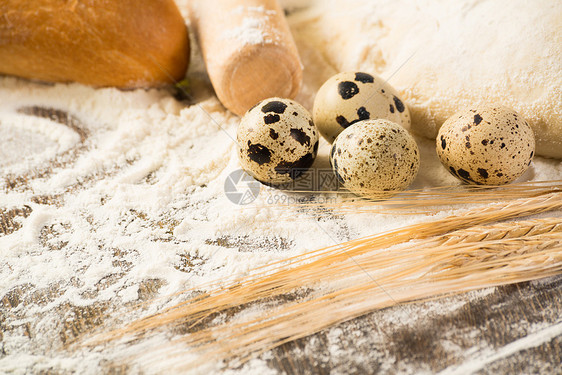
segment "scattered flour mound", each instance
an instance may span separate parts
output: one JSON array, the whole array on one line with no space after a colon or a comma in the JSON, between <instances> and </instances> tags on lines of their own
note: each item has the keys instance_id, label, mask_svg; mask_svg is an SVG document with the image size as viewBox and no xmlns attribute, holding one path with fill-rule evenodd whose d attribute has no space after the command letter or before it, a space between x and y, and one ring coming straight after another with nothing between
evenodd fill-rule
<instances>
[{"instance_id":1,"label":"scattered flour mound","mask_svg":"<svg viewBox=\"0 0 562 375\"><path fill-rule=\"evenodd\" d=\"M513 108L524 116L534 129L537 139L537 153L544 156L562 158L562 3L548 0L526 1L481 1L467 0L448 2L425 0L414 3L404 0L353 0L347 1L324 0L313 2L311 8L290 17L292 29L309 45L313 45L336 70L364 70L378 73L401 91L411 110L414 132L427 137L435 137L441 124L455 112L463 107L484 103L497 102Z\"/></svg>"}]
</instances>

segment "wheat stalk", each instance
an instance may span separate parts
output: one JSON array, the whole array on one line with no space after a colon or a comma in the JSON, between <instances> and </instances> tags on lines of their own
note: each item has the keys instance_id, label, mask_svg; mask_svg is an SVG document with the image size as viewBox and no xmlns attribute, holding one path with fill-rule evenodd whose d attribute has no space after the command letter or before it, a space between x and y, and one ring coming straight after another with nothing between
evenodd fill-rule
<instances>
[{"instance_id":1,"label":"wheat stalk","mask_svg":"<svg viewBox=\"0 0 562 375\"><path fill-rule=\"evenodd\" d=\"M553 180L551 181L534 181L495 186L477 185L444 186L415 190L384 192L379 193L366 191L362 193L363 198L359 198L345 190L321 191L325 194L332 194L333 198L320 201L302 202L298 204L299 207L320 210L330 210L336 213L353 213L410 214L424 212L434 212L437 206L497 202L499 195L503 201L527 197L533 197L562 190L562 180ZM319 192L300 190L294 191L286 190L282 192L289 194L295 193L304 194L309 193L314 194ZM278 202L274 201L276 207L285 207Z\"/></svg>"},{"instance_id":2,"label":"wheat stalk","mask_svg":"<svg viewBox=\"0 0 562 375\"><path fill-rule=\"evenodd\" d=\"M448 239L434 238L414 243L392 252L376 252L357 261L361 267L350 261L338 266L337 274L343 274L352 281L345 287L337 286L334 290L309 300L286 304L252 320L235 323L231 321L216 327L205 329L180 339L204 353L195 364L217 357L236 358L242 361L287 342L310 335L323 329L380 308L439 295L464 292L484 287L524 281L556 274L562 271L562 219L551 219L507 224L491 227L480 227L453 233ZM388 260L394 267L381 272L380 260ZM373 282L373 276L377 281L377 286Z\"/></svg>"},{"instance_id":3,"label":"wheat stalk","mask_svg":"<svg viewBox=\"0 0 562 375\"><path fill-rule=\"evenodd\" d=\"M375 202L354 199L349 202L353 207L347 206L345 202L332 206L333 211L352 209L354 213L367 211L373 213L379 210L372 208L382 206L381 213L389 213L393 206L421 207L450 205L466 203L484 203L492 201L497 202L499 198L503 201L515 200L515 206L520 204L530 208L529 213L521 212L521 216L534 213L532 205L540 205L543 199L545 207L560 193L562 179L553 181L535 181L499 186L468 185L436 187L428 189L403 192L393 199ZM309 262L316 258L329 254L336 249L345 249L345 244L321 249L302 255L286 258L255 269L253 275L226 285L223 281L212 282L200 287L182 291L133 305L128 306L127 309L139 309L157 301L199 290L199 289L220 291L222 289L238 287L240 283L247 283L265 274L277 271L282 267L292 267ZM489 215L487 222L509 219L512 211L509 203L499 203L489 208L484 216ZM465 213L466 219L460 219L469 223L478 224L480 219L471 216L480 213L479 209ZM397 234L412 233L417 229L423 232L422 228L405 228ZM181 304L171 308L163 310L158 316L175 309L181 308ZM380 246L390 246L400 241L391 241L387 243L382 242ZM441 225L448 222L448 218L435 223ZM380 237L391 236L396 232L381 234ZM311 207L318 207L322 208L323 204L310 204ZM119 335L121 331L111 331L111 335ZM208 294L201 294L199 299L206 298ZM190 304L194 302L191 298L184 304ZM401 236L399 240L405 240L406 236ZM392 213L400 213L397 208ZM450 226L449 230L454 230L455 226ZM75 342L69 341L67 346ZM432 226L431 221L426 227ZM555 204L552 209L558 209ZM549 207L537 208L541 210ZM363 208L366 204L368 209Z\"/></svg>"},{"instance_id":4,"label":"wheat stalk","mask_svg":"<svg viewBox=\"0 0 562 375\"><path fill-rule=\"evenodd\" d=\"M488 208L468 211L461 215L415 225L387 233L353 241L294 258L291 265L280 268L278 264L260 269L253 275L189 300L155 315L136 322L127 327L94 338L94 344L129 335L139 334L161 327L182 324L194 325L210 316L232 308L276 296L281 296L304 286L313 286L324 280L354 280L351 286L334 290L320 297L281 308L274 315L266 317L268 323L248 322L203 330L187 336L183 340L211 353L200 356L202 361L209 355L221 354L223 358L235 355L243 359L264 348L270 348L380 307L441 294L456 293L477 288L527 280L561 272L560 245L560 219L529 222L512 227L505 224L453 232L453 230L515 218L562 208L562 193L550 193L543 196L495 205ZM381 250L402 243L418 238L414 249L409 245L396 252L389 253ZM316 319L313 314L320 308L329 308L330 319ZM219 332L222 344L220 351L213 349L215 332ZM536 266L548 256L556 256L555 261L543 268ZM376 273L376 280L355 280L380 269L387 271ZM356 300L366 290L372 297L369 304ZM286 325L294 330L285 331L280 339L279 330ZM316 323L302 325L303 316ZM423 262L418 258L422 253L429 261ZM541 247L540 253L532 250Z\"/></svg>"},{"instance_id":5,"label":"wheat stalk","mask_svg":"<svg viewBox=\"0 0 562 375\"><path fill-rule=\"evenodd\" d=\"M332 325L348 320L379 308L445 294L459 293L485 287L530 280L562 273L562 220L557 218L494 225L490 227L479 227L454 232L447 236L414 242L393 251L376 251L353 262L349 261L338 264L337 274L345 274L350 282L337 284L333 289L307 300L284 304L276 309L271 309L254 319L237 323L232 321L196 332L178 340L198 349L203 353L194 365L215 358L236 358L242 361L287 342L310 335ZM392 264L392 269L381 267L381 261ZM332 268L329 272L328 278L332 278ZM373 282L373 276L377 281L377 286Z\"/></svg>"}]
</instances>

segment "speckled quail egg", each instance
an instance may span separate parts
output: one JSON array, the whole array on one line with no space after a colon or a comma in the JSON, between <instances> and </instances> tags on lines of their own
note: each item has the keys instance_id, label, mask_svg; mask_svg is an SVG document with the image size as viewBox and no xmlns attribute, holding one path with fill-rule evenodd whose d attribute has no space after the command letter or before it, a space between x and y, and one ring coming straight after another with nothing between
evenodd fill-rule
<instances>
[{"instance_id":1,"label":"speckled quail egg","mask_svg":"<svg viewBox=\"0 0 562 375\"><path fill-rule=\"evenodd\" d=\"M362 72L342 72L328 79L319 90L315 98L313 110L314 121L320 133L331 144L343 130L359 121L370 119L387 119L409 129L411 121L409 111L403 100L400 99L397 91L380 77Z\"/></svg>"},{"instance_id":2,"label":"speckled quail egg","mask_svg":"<svg viewBox=\"0 0 562 375\"><path fill-rule=\"evenodd\" d=\"M279 98L270 98L260 102L248 111L242 118L237 131L237 139L239 147L239 158L242 168L257 180L264 183L274 185L286 183L298 177L311 166L317 154L318 146L318 133L310 114L304 107L292 100Z\"/></svg>"},{"instance_id":3,"label":"speckled quail egg","mask_svg":"<svg viewBox=\"0 0 562 375\"><path fill-rule=\"evenodd\" d=\"M368 197L383 197L391 195L389 192L405 189L411 184L418 172L420 163L418 147L413 137L402 126L387 120L379 119L358 122L344 130L336 139L332 146L330 160L333 169L339 181L347 189L356 194Z\"/></svg>"},{"instance_id":4,"label":"speckled quail egg","mask_svg":"<svg viewBox=\"0 0 562 375\"><path fill-rule=\"evenodd\" d=\"M482 105L461 110L445 121L439 131L436 144L437 153L443 165L456 177L466 183L492 185L499 185L508 183L513 181L523 174L530 164L534 156L535 144L534 133L523 117L513 110L501 105Z\"/></svg>"}]
</instances>

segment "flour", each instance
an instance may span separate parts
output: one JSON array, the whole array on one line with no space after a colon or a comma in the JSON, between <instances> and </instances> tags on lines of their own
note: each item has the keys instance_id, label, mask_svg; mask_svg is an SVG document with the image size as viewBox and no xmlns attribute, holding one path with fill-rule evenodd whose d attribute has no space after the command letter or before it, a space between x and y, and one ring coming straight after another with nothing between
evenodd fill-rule
<instances>
[{"instance_id":1,"label":"flour","mask_svg":"<svg viewBox=\"0 0 562 375\"><path fill-rule=\"evenodd\" d=\"M22 167L21 155L28 155L24 163L33 164L52 157L67 150L78 141L79 137L77 134L66 127L44 119L31 119L27 116L19 114L12 114L4 117L3 125L0 129L0 138L3 139L3 157L0 163L0 167L4 168L5 173L10 169L15 171Z\"/></svg>"},{"instance_id":2,"label":"flour","mask_svg":"<svg viewBox=\"0 0 562 375\"><path fill-rule=\"evenodd\" d=\"M237 39L244 45L248 45L261 44L266 41L266 36L263 30L264 20L257 18L251 18L245 17L242 22L242 25L236 28L224 31L221 35L221 39Z\"/></svg>"},{"instance_id":3,"label":"flour","mask_svg":"<svg viewBox=\"0 0 562 375\"><path fill-rule=\"evenodd\" d=\"M59 349L78 334L98 324L108 312L125 322L181 301L185 297L173 295L181 290L203 288L211 281L225 282L244 275L256 267L337 243L429 219L423 215L401 216L351 213L342 215L305 210L295 205L269 204L273 198L300 198L301 194L284 192L263 186L256 201L248 206L235 205L224 195L224 183L228 175L239 168L233 139L239 119L225 110L210 91L201 64L193 64L188 78L203 90L195 93L197 104L179 103L167 90L120 91L112 88L96 89L75 84L46 85L0 76L0 166L2 170L0 212L15 212L0 237L0 296L6 296L0 317L0 372L24 373L45 370L97 373L110 369L112 363L142 347L147 350L168 341L161 335L114 353L93 350L62 353ZM316 89L335 67L360 68L360 53L344 54L337 45L321 57L299 32L299 26L294 28L305 68L305 85L298 99L309 107ZM434 142L417 138L423 163L413 188L459 184L441 166L434 153ZM239 29L224 31L223 38L238 38L254 45L275 37L260 33L261 24L269 13L254 7ZM521 180L561 179L562 167L558 161L536 158L532 168ZM314 168L328 169L329 144L322 142ZM267 373L263 360L250 361L240 372ZM163 297L136 312L122 306L156 297ZM368 33L363 39L345 48L361 49L370 46ZM335 343L340 334L335 332L333 353L344 357L346 352ZM455 207L434 214L442 218L464 207ZM152 364L153 372L165 371L164 363ZM292 24L298 23L300 13L295 13ZM395 319L404 319L403 312L398 311ZM36 107L42 111L22 110Z\"/></svg>"},{"instance_id":4,"label":"flour","mask_svg":"<svg viewBox=\"0 0 562 375\"><path fill-rule=\"evenodd\" d=\"M243 17L241 25L232 29L228 29L223 31L220 36L221 39L236 39L241 46L250 45L257 45L267 43L271 43L279 40L279 35L271 35L267 30L268 17L277 13L273 10L267 10L262 6L256 7L239 5L232 10L232 13L238 15L244 14L248 16Z\"/></svg>"}]
</instances>

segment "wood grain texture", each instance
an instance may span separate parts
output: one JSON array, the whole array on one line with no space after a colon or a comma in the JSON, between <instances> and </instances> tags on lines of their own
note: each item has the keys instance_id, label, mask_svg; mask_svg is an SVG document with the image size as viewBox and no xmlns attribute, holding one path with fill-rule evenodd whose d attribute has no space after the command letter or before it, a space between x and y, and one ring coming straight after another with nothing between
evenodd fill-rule
<instances>
[{"instance_id":1,"label":"wood grain texture","mask_svg":"<svg viewBox=\"0 0 562 375\"><path fill-rule=\"evenodd\" d=\"M448 306L461 302L467 298L462 295L430 302L395 307L375 312L338 326L342 332L335 347L345 353L344 357L336 355L329 337L329 330L282 346L274 350L272 356L267 360L270 366L288 374L328 374L341 371L351 374L374 373L394 374L405 370L439 372L450 366L457 366L469 361L477 362L483 360L486 352L501 352L502 348L536 331L547 330L549 326L559 324L562 310L562 277L545 283L523 283L497 288L490 294L466 304L458 310L448 313ZM553 339L502 357L477 369L478 374L549 373L561 373L559 365L562 361L561 335ZM411 315L407 322L391 321L394 315L405 308ZM483 352L470 353L475 347Z\"/></svg>"},{"instance_id":2,"label":"wood grain texture","mask_svg":"<svg viewBox=\"0 0 562 375\"><path fill-rule=\"evenodd\" d=\"M375 312L305 338L284 345L262 356L268 367L282 374L330 374L334 373L357 374L386 374L426 372L434 373L472 361L479 374L497 374L530 373L553 374L560 373L559 365L562 359L562 335L499 358L489 363L478 365L490 353L499 353L509 344L559 323L562 310L562 277L543 283L523 283L499 288L481 298L470 301L465 294L429 302L398 306ZM82 307L65 304L57 308L58 322L51 333L59 337L53 341L62 344L105 322L108 303ZM35 290L29 285L14 290L1 298L3 313L0 318L0 326L4 332L20 330L32 341L35 335L46 334L36 331L34 321L17 326L5 324L6 319L17 316L23 305L37 304L44 305L64 292L55 287L44 290ZM133 373L127 363L108 363L108 371L123 374ZM153 296L159 287L149 280L142 288L149 293L144 297ZM450 312L450 305L465 303L460 309ZM53 368L50 374L66 374ZM234 365L232 369L243 372L241 367ZM0 334L0 359L3 355ZM400 316L407 317L404 321L396 320Z\"/></svg>"}]
</instances>

